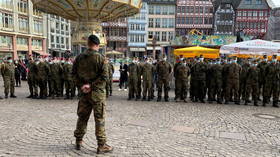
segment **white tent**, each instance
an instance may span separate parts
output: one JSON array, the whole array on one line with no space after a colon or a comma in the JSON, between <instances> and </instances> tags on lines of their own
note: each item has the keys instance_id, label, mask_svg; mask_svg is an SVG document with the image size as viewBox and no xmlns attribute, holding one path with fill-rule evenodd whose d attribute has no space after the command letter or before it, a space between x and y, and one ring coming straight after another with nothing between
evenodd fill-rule
<instances>
[{"instance_id":1,"label":"white tent","mask_svg":"<svg viewBox=\"0 0 280 157\"><path fill-rule=\"evenodd\" d=\"M276 9L280 8L280 0L267 0L267 2L271 9Z\"/></svg>"},{"instance_id":2,"label":"white tent","mask_svg":"<svg viewBox=\"0 0 280 157\"><path fill-rule=\"evenodd\" d=\"M223 54L239 54L256 55L265 55L263 54L270 55L280 55L280 43L262 40L251 40L249 41L242 42L226 45L222 46L220 50L220 53Z\"/></svg>"}]
</instances>

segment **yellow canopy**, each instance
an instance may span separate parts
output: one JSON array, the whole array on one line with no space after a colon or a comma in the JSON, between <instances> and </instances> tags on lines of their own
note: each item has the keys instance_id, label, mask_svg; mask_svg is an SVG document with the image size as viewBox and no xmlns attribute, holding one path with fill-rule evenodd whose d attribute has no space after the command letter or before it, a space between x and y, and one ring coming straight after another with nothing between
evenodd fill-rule
<instances>
[{"instance_id":1,"label":"yellow canopy","mask_svg":"<svg viewBox=\"0 0 280 157\"><path fill-rule=\"evenodd\" d=\"M212 59L219 58L219 49L214 49L201 47L199 46L194 46L196 47L191 47L176 49L174 50L174 54L178 56L183 56L185 58L193 58L197 56L203 55L205 59L206 58L210 58Z\"/></svg>"}]
</instances>

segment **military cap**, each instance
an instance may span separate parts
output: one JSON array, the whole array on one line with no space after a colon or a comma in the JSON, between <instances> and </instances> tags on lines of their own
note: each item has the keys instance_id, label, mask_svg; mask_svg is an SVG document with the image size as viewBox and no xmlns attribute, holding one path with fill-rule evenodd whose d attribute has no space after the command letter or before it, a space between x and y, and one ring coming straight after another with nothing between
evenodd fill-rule
<instances>
[{"instance_id":1,"label":"military cap","mask_svg":"<svg viewBox=\"0 0 280 157\"><path fill-rule=\"evenodd\" d=\"M96 44L94 45L99 45L100 43L100 42L99 38L95 35L91 35L88 37L88 41L91 43Z\"/></svg>"}]
</instances>

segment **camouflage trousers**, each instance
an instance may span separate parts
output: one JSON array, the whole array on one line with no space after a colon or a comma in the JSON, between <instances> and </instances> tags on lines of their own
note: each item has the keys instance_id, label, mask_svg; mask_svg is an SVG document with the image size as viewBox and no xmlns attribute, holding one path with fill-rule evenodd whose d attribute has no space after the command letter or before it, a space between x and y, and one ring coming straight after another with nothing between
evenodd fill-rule
<instances>
[{"instance_id":1,"label":"camouflage trousers","mask_svg":"<svg viewBox=\"0 0 280 157\"><path fill-rule=\"evenodd\" d=\"M239 90L240 86L239 88L240 83L239 85L239 80L228 80L227 82L225 94L225 99L228 103L231 99L231 94L235 95L234 96L234 101L238 103L239 101L240 103ZM232 92L234 93L231 93Z\"/></svg>"},{"instance_id":2,"label":"camouflage trousers","mask_svg":"<svg viewBox=\"0 0 280 157\"><path fill-rule=\"evenodd\" d=\"M162 91L164 88L164 98L166 99L170 98L169 97L168 93L170 88L169 84L169 80L167 79L158 79L157 85L158 91L158 98L161 98L162 96Z\"/></svg>"},{"instance_id":3,"label":"camouflage trousers","mask_svg":"<svg viewBox=\"0 0 280 157\"><path fill-rule=\"evenodd\" d=\"M135 98L135 95L137 97L138 88L137 90L138 82L139 81L135 78L129 78L128 84L129 86L129 98Z\"/></svg>"},{"instance_id":4,"label":"camouflage trousers","mask_svg":"<svg viewBox=\"0 0 280 157\"><path fill-rule=\"evenodd\" d=\"M249 83L249 81L246 86L246 90L245 99L247 101L249 101L251 95L252 95L252 99L255 103L256 102L258 101L259 91L259 86L258 82Z\"/></svg>"},{"instance_id":5,"label":"camouflage trousers","mask_svg":"<svg viewBox=\"0 0 280 157\"><path fill-rule=\"evenodd\" d=\"M87 128L88 121L93 110L94 114L95 126L95 133L98 144L98 145L102 145L106 143L105 124L105 100L100 100L96 101L95 96L94 98L91 94L87 94L82 96L81 97L78 104L77 115L78 115L78 119L76 127L76 130L74 131L74 135L78 140L82 140L84 135L85 135Z\"/></svg>"},{"instance_id":6,"label":"camouflage trousers","mask_svg":"<svg viewBox=\"0 0 280 157\"><path fill-rule=\"evenodd\" d=\"M34 79L30 78L28 78L28 85L29 87L30 95L34 96L38 96L38 88L37 84Z\"/></svg>"},{"instance_id":7,"label":"camouflage trousers","mask_svg":"<svg viewBox=\"0 0 280 157\"><path fill-rule=\"evenodd\" d=\"M15 78L13 77L5 77L3 78L4 82L4 92L6 96L10 93L12 95L14 95L15 89Z\"/></svg>"},{"instance_id":8,"label":"camouflage trousers","mask_svg":"<svg viewBox=\"0 0 280 157\"><path fill-rule=\"evenodd\" d=\"M273 98L273 102L276 103L278 102L279 96L279 82L277 81L274 82L266 82L264 85L263 94L263 98L264 96L263 101L266 103L268 103L271 98L271 94Z\"/></svg>"},{"instance_id":9,"label":"camouflage trousers","mask_svg":"<svg viewBox=\"0 0 280 157\"><path fill-rule=\"evenodd\" d=\"M152 98L153 94L152 96L153 89L152 86L153 88L152 84L152 80L143 80L143 98L146 98L147 96L147 92L148 94L148 98Z\"/></svg>"},{"instance_id":10,"label":"camouflage trousers","mask_svg":"<svg viewBox=\"0 0 280 157\"><path fill-rule=\"evenodd\" d=\"M107 98L111 93L112 95L112 83L113 85L112 79L108 79L106 83L106 94Z\"/></svg>"},{"instance_id":11,"label":"camouflage trousers","mask_svg":"<svg viewBox=\"0 0 280 157\"><path fill-rule=\"evenodd\" d=\"M75 88L74 81L72 80L66 80L64 81L66 92L66 96L69 97L71 96L72 97L76 96L75 95Z\"/></svg>"},{"instance_id":12,"label":"camouflage trousers","mask_svg":"<svg viewBox=\"0 0 280 157\"><path fill-rule=\"evenodd\" d=\"M183 100L187 98L188 90L188 80L186 79L176 79L175 82L175 97L176 99L180 99Z\"/></svg>"}]
</instances>

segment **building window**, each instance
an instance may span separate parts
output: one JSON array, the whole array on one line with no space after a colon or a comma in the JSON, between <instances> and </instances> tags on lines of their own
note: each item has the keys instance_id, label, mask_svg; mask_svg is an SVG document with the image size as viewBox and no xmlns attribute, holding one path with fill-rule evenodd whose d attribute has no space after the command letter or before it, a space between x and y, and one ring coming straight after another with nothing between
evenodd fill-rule
<instances>
[{"instance_id":1,"label":"building window","mask_svg":"<svg viewBox=\"0 0 280 157\"><path fill-rule=\"evenodd\" d=\"M262 0L256 0L256 4L258 5L262 5Z\"/></svg>"},{"instance_id":2,"label":"building window","mask_svg":"<svg viewBox=\"0 0 280 157\"><path fill-rule=\"evenodd\" d=\"M156 18L155 21L155 28L160 28L161 26L161 19L160 18Z\"/></svg>"},{"instance_id":3,"label":"building window","mask_svg":"<svg viewBox=\"0 0 280 157\"><path fill-rule=\"evenodd\" d=\"M59 44L60 42L60 38L58 37L56 37L56 43Z\"/></svg>"},{"instance_id":4,"label":"building window","mask_svg":"<svg viewBox=\"0 0 280 157\"><path fill-rule=\"evenodd\" d=\"M162 41L167 41L167 32L162 32Z\"/></svg>"},{"instance_id":5,"label":"building window","mask_svg":"<svg viewBox=\"0 0 280 157\"><path fill-rule=\"evenodd\" d=\"M149 14L154 14L154 6L153 5L149 5Z\"/></svg>"},{"instance_id":6,"label":"building window","mask_svg":"<svg viewBox=\"0 0 280 157\"><path fill-rule=\"evenodd\" d=\"M17 38L17 45L23 45L27 46L28 44L28 39L26 38Z\"/></svg>"},{"instance_id":7,"label":"building window","mask_svg":"<svg viewBox=\"0 0 280 157\"><path fill-rule=\"evenodd\" d=\"M143 44L144 40L144 35L141 35L140 38L140 42L142 42Z\"/></svg>"},{"instance_id":8,"label":"building window","mask_svg":"<svg viewBox=\"0 0 280 157\"><path fill-rule=\"evenodd\" d=\"M27 32L29 27L28 19L26 18L19 18L18 22L19 20L19 30L22 31Z\"/></svg>"},{"instance_id":9,"label":"building window","mask_svg":"<svg viewBox=\"0 0 280 157\"><path fill-rule=\"evenodd\" d=\"M61 44L64 44L64 37L61 37Z\"/></svg>"},{"instance_id":10,"label":"building window","mask_svg":"<svg viewBox=\"0 0 280 157\"><path fill-rule=\"evenodd\" d=\"M160 32L155 32L155 35L156 41L160 41Z\"/></svg>"},{"instance_id":11,"label":"building window","mask_svg":"<svg viewBox=\"0 0 280 157\"><path fill-rule=\"evenodd\" d=\"M257 11L253 11L253 16L256 17L258 16L258 12Z\"/></svg>"},{"instance_id":12,"label":"building window","mask_svg":"<svg viewBox=\"0 0 280 157\"><path fill-rule=\"evenodd\" d=\"M162 6L162 15L167 15L168 13L168 7L164 6Z\"/></svg>"},{"instance_id":13,"label":"building window","mask_svg":"<svg viewBox=\"0 0 280 157\"><path fill-rule=\"evenodd\" d=\"M20 0L18 3L18 11L23 13L27 13L28 7L28 2L25 0Z\"/></svg>"},{"instance_id":14,"label":"building window","mask_svg":"<svg viewBox=\"0 0 280 157\"><path fill-rule=\"evenodd\" d=\"M43 14L43 12L37 9L33 9L33 15L38 16L42 16Z\"/></svg>"},{"instance_id":15,"label":"building window","mask_svg":"<svg viewBox=\"0 0 280 157\"><path fill-rule=\"evenodd\" d=\"M152 31L149 31L148 33L148 37L149 39L153 39L154 36Z\"/></svg>"},{"instance_id":16,"label":"building window","mask_svg":"<svg viewBox=\"0 0 280 157\"><path fill-rule=\"evenodd\" d=\"M43 25L42 21L34 20L34 31L35 33L39 33L39 34L43 33Z\"/></svg>"},{"instance_id":17,"label":"building window","mask_svg":"<svg viewBox=\"0 0 280 157\"><path fill-rule=\"evenodd\" d=\"M136 30L138 30L139 32L140 28L140 24L136 24Z\"/></svg>"},{"instance_id":18,"label":"building window","mask_svg":"<svg viewBox=\"0 0 280 157\"><path fill-rule=\"evenodd\" d=\"M170 6L168 7L169 13L169 15L174 15L175 13L175 7L174 6Z\"/></svg>"},{"instance_id":19,"label":"building window","mask_svg":"<svg viewBox=\"0 0 280 157\"><path fill-rule=\"evenodd\" d=\"M252 0L245 0L245 4L249 5L248 4L250 5L252 2Z\"/></svg>"},{"instance_id":20,"label":"building window","mask_svg":"<svg viewBox=\"0 0 280 157\"><path fill-rule=\"evenodd\" d=\"M0 0L0 7L8 9L13 9L13 7L12 0Z\"/></svg>"},{"instance_id":21,"label":"building window","mask_svg":"<svg viewBox=\"0 0 280 157\"><path fill-rule=\"evenodd\" d=\"M161 6L155 6L155 14L160 15L161 13Z\"/></svg>"},{"instance_id":22,"label":"building window","mask_svg":"<svg viewBox=\"0 0 280 157\"><path fill-rule=\"evenodd\" d=\"M34 39L32 41L32 46L38 47L42 47L42 40L38 40Z\"/></svg>"},{"instance_id":23,"label":"building window","mask_svg":"<svg viewBox=\"0 0 280 157\"><path fill-rule=\"evenodd\" d=\"M51 35L51 43L54 43L54 37L55 36Z\"/></svg>"},{"instance_id":24,"label":"building window","mask_svg":"<svg viewBox=\"0 0 280 157\"><path fill-rule=\"evenodd\" d=\"M131 24L130 26L130 30L135 30L135 24Z\"/></svg>"},{"instance_id":25,"label":"building window","mask_svg":"<svg viewBox=\"0 0 280 157\"><path fill-rule=\"evenodd\" d=\"M174 32L168 32L168 37L169 41L173 40L174 36Z\"/></svg>"},{"instance_id":26,"label":"building window","mask_svg":"<svg viewBox=\"0 0 280 157\"><path fill-rule=\"evenodd\" d=\"M12 48L12 37L8 36L0 36L0 46Z\"/></svg>"},{"instance_id":27,"label":"building window","mask_svg":"<svg viewBox=\"0 0 280 157\"><path fill-rule=\"evenodd\" d=\"M168 28L168 19L167 18L163 18L162 21L162 28Z\"/></svg>"},{"instance_id":28,"label":"building window","mask_svg":"<svg viewBox=\"0 0 280 157\"><path fill-rule=\"evenodd\" d=\"M149 28L153 28L154 26L154 19L153 18L149 18Z\"/></svg>"},{"instance_id":29,"label":"building window","mask_svg":"<svg viewBox=\"0 0 280 157\"><path fill-rule=\"evenodd\" d=\"M13 15L12 14L4 13L0 13L0 27L7 28L8 28L12 29L13 27Z\"/></svg>"}]
</instances>

